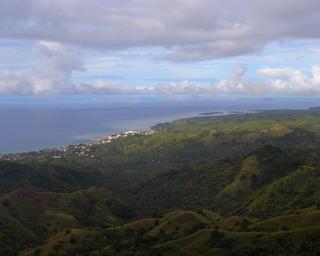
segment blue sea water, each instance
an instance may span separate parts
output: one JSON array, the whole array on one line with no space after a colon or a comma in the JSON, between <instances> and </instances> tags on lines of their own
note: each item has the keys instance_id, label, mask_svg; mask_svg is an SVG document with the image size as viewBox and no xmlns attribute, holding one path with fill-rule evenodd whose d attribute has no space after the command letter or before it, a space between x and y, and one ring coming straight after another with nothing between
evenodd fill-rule
<instances>
[{"instance_id":1,"label":"blue sea water","mask_svg":"<svg viewBox=\"0 0 320 256\"><path fill-rule=\"evenodd\" d=\"M319 98L276 98L272 99L250 98L183 98L175 99L171 98L123 96L119 97L111 96L76 96L66 97L0 97L0 153L21 152L61 146L86 142L95 137L107 134L120 132L128 130L145 130L155 124L180 118L196 116L205 112L220 112L241 111L269 109L305 109L311 107L320 106Z\"/></svg>"}]
</instances>

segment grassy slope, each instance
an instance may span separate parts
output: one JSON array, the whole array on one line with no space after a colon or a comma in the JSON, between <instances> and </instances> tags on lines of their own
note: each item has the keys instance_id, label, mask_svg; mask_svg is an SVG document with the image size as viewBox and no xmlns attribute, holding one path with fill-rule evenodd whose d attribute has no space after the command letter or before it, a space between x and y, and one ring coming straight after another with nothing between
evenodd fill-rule
<instances>
[{"instance_id":1,"label":"grassy slope","mask_svg":"<svg viewBox=\"0 0 320 256\"><path fill-rule=\"evenodd\" d=\"M141 184L131 195L138 209L147 209L151 212L164 212L175 209L192 209L208 207L223 215L239 215L246 214L258 217L265 217L278 215L297 208L303 208L316 205L318 193L317 185L317 170L312 167L303 167L308 160L301 154L288 153L272 146L266 146L241 159L217 162L210 164L198 164L191 167L171 171L157 176ZM293 197L292 191L296 191L297 195ZM304 171L300 171L300 168L308 168ZM298 184L305 180L310 181Z\"/></svg>"},{"instance_id":2,"label":"grassy slope","mask_svg":"<svg viewBox=\"0 0 320 256\"><path fill-rule=\"evenodd\" d=\"M22 188L49 191L74 191L92 186L103 186L125 200L139 206L141 211L145 208L153 208L148 203L149 197L153 196L158 200L160 194L164 196L166 204L156 200L159 204L156 208L167 210L181 207L196 206L191 203L196 201L199 207L212 206L217 203L212 197L204 196L209 194L215 195L236 178L237 182L241 179L239 172L242 159L252 152L267 144L275 146L283 150L296 151L295 157L300 154L309 157L308 164L315 158L319 164L320 132L320 111L316 109L307 111L268 111L256 114L235 115L220 117L204 117L179 120L168 124L163 124L156 127L161 132L151 136L135 136L116 140L111 143L93 146L90 151L96 157L92 159L77 157L72 151L67 151L61 160L37 163L36 159L43 159L40 154L31 153L26 165L19 165L15 163L0 163L0 187L4 192ZM273 178L277 178L286 173L277 174L278 166L272 167L262 172L262 180L272 172ZM235 206L231 209L222 209L224 214L228 211L232 214L239 214L244 208ZM189 196L182 201L180 197L174 198L166 195L167 190L173 195L178 195L183 191ZM278 163L272 160L273 165L294 161L287 156L288 160L279 158ZM168 184L166 189L150 190L158 184ZM244 178L243 182L249 185L253 173ZM224 202L226 193L219 193ZM263 159L258 162L266 165ZM146 201L139 200L146 197ZM263 182L258 179L257 183Z\"/></svg>"},{"instance_id":3,"label":"grassy slope","mask_svg":"<svg viewBox=\"0 0 320 256\"><path fill-rule=\"evenodd\" d=\"M15 219L7 214L0 207L0 255L15 255L21 250L34 244L38 239L36 235L25 227L19 222Z\"/></svg>"},{"instance_id":4,"label":"grassy slope","mask_svg":"<svg viewBox=\"0 0 320 256\"><path fill-rule=\"evenodd\" d=\"M292 250L293 255L304 249L317 251L319 229L310 227L317 224L317 211L302 212L302 208L316 209L320 202L319 179L320 117L319 110L304 111L277 111L254 114L185 119L155 127L161 132L152 136L123 138L105 145L91 147L96 159L79 159L70 151L60 160L38 163L34 156L24 163L0 162L0 183L4 191L22 188L57 191L73 191L93 185L105 186L135 207L142 214L155 215L182 208L186 211L175 211L160 219L154 218L141 219L116 229L107 229L88 235L95 237L96 242L78 244L71 240L70 233L64 233L64 228L79 228L71 235L87 237L84 227L99 228L117 224L132 216L122 203L97 189L66 194L27 192L16 192L1 196L2 205L0 211L6 224L11 222L6 218L13 218L11 226L22 231L28 242L36 237L49 236L59 231L55 244L62 239L67 239L56 246L49 246L47 252L57 247L62 253L87 249L95 255L116 251L118 247L129 249L136 246L138 252L150 254L150 249L163 252L172 248L184 254L188 252L218 254L239 252L239 255L254 255L260 250L271 251ZM191 212L197 208L209 208L220 215L207 211ZM282 242L288 236L288 242ZM301 215L294 215L298 210ZM32 253L38 253L36 248Z\"/></svg>"},{"instance_id":5,"label":"grassy slope","mask_svg":"<svg viewBox=\"0 0 320 256\"><path fill-rule=\"evenodd\" d=\"M95 161L109 178L106 185L111 190L125 200L133 203L141 213L164 212L170 210L189 207L210 207L219 213L232 215L247 212L249 206L257 196L276 180L293 172L304 163L309 166L319 165L320 131L320 110L310 110L308 111L271 111L255 114L235 115L223 117L204 117L179 120L166 125L160 125L156 128L161 132L152 136L142 136L120 139L109 144L96 146L92 149L96 157ZM263 213L250 208L250 213L259 216ZM250 162L250 158L257 161L256 166ZM272 145L278 149L265 147L265 145ZM78 160L86 163L92 160ZM275 212L267 215L279 214Z\"/></svg>"},{"instance_id":6,"label":"grassy slope","mask_svg":"<svg viewBox=\"0 0 320 256\"><path fill-rule=\"evenodd\" d=\"M120 227L98 231L90 231L81 229L73 229L67 233L62 232L52 237L42 246L28 251L24 255L67 255L183 255L296 255L317 255L320 251L320 225L303 226L307 221L302 222L298 225L288 226L286 230L272 229L283 222L290 223L296 223L292 216L283 216L282 221L278 218L262 221L249 219L252 223L247 231L236 230L237 226L230 223L231 219L219 217L218 221L215 214L211 212L212 219L208 218L204 211L198 213L187 211L174 211L159 219L141 219L124 225ZM317 212L299 214L294 217L311 221L320 213ZM220 229L213 227L220 224ZM260 230L261 225L265 230ZM145 225L143 229L141 223ZM233 225L235 229L231 230Z\"/></svg>"},{"instance_id":7,"label":"grassy slope","mask_svg":"<svg viewBox=\"0 0 320 256\"><path fill-rule=\"evenodd\" d=\"M8 240L12 236L11 250L14 252L14 248L20 249L33 242L39 242L57 233L70 228L98 227L100 228L118 225L127 219L133 217L133 212L122 202L117 199L113 198L109 192L103 189L91 188L91 189L70 193L37 192L31 191L16 191L11 193L5 194L0 197L0 219L1 227L0 234ZM10 245L3 244L2 250ZM2 244L5 241L1 240Z\"/></svg>"}]
</instances>

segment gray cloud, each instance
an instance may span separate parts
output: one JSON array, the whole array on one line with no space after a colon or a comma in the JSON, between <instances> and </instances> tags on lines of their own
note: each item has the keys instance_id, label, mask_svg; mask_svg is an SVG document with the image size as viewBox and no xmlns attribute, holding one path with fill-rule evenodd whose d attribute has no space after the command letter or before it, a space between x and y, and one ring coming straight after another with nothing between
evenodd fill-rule
<instances>
[{"instance_id":1,"label":"gray cloud","mask_svg":"<svg viewBox=\"0 0 320 256\"><path fill-rule=\"evenodd\" d=\"M211 59L239 55L258 51L271 42L288 39L320 38L320 32L318 25L320 21L320 0L268 0L166 0L157 1L143 0L129 0L125 1L107 0L54 0L12 0L0 2L0 38L50 40L92 48L99 48L113 50L133 47L154 46L159 46L167 48L169 52L165 58L176 61L193 61Z\"/></svg>"}]
</instances>

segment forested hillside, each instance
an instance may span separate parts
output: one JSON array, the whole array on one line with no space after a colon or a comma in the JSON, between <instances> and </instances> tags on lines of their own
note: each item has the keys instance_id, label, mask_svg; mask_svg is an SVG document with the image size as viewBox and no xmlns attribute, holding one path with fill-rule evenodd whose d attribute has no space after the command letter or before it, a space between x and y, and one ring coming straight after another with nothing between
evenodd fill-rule
<instances>
[{"instance_id":1,"label":"forested hillside","mask_svg":"<svg viewBox=\"0 0 320 256\"><path fill-rule=\"evenodd\" d=\"M88 157L77 154L71 146L58 159L51 156L50 150L20 154L16 161L0 161L0 228L1 253L14 256L20 251L22 255L239 255L320 255L320 132L320 108L308 110L290 111L263 111L259 113L243 114L215 117L201 117L178 120L171 123L159 124L152 128L156 132L149 136L139 135L116 139L109 143L88 146Z\"/></svg>"}]
</instances>

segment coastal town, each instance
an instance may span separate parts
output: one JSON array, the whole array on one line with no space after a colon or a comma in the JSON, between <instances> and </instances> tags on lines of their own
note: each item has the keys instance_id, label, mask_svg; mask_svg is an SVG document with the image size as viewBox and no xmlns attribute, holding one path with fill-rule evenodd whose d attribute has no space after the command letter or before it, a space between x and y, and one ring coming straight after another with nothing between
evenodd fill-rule
<instances>
[{"instance_id":1,"label":"coastal town","mask_svg":"<svg viewBox=\"0 0 320 256\"><path fill-rule=\"evenodd\" d=\"M146 136L151 135L155 133L155 131L151 130L149 131L128 131L118 134L112 134L102 138L98 140L98 144L104 144L109 143L116 139L121 138L132 136Z\"/></svg>"},{"instance_id":2,"label":"coastal town","mask_svg":"<svg viewBox=\"0 0 320 256\"><path fill-rule=\"evenodd\" d=\"M143 131L137 131L131 130L120 133L116 134L112 134L100 137L94 138L91 142L74 145L68 145L68 146L49 149L42 149L38 151L27 152L23 153L14 153L4 154L0 155L0 160L15 161L21 161L26 160L31 157L37 157L38 160L54 160L60 159L65 156L71 154L78 157L83 158L94 158L95 156L93 152L93 148L97 145L108 144L116 140L123 138L137 136L149 136L155 133L155 130Z\"/></svg>"}]
</instances>

